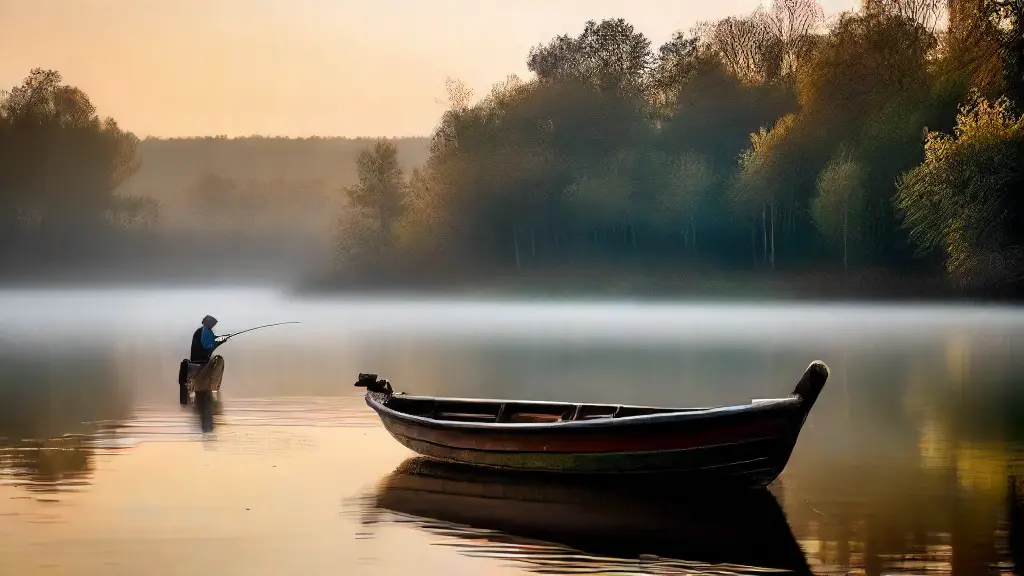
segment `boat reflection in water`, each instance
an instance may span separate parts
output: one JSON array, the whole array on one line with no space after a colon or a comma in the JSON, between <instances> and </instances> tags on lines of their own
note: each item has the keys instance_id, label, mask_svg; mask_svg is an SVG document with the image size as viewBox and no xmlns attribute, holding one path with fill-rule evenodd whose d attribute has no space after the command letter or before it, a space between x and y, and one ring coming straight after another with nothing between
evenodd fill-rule
<instances>
[{"instance_id":1,"label":"boat reflection in water","mask_svg":"<svg viewBox=\"0 0 1024 576\"><path fill-rule=\"evenodd\" d=\"M365 500L362 522L365 526L384 522L410 523L429 532L458 540L456 546L463 554L512 560L526 565L527 571L542 573L675 571L707 573L759 573L771 569L800 574L812 573L775 497L766 490L732 493L717 499L706 494L680 494L673 486L658 480L566 479L493 471L415 457L404 462L378 485L376 492Z\"/></svg>"}]
</instances>

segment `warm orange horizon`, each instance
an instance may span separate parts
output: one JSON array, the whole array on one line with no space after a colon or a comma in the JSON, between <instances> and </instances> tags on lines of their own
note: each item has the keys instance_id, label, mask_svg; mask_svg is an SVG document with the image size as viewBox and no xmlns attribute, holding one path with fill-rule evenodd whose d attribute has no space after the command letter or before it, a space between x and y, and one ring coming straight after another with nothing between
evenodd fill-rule
<instances>
[{"instance_id":1,"label":"warm orange horizon","mask_svg":"<svg viewBox=\"0 0 1024 576\"><path fill-rule=\"evenodd\" d=\"M679 0L558 0L556 11L553 2L474 0L377 0L360 2L352 0L133 0L115 3L105 0L0 0L0 89L15 86L35 67L59 70L67 83L83 88L100 111L141 137L220 136L422 136L430 134L444 108L446 77L458 78L480 96L511 73L529 77L525 62L529 48L564 33L579 34L586 20L623 17L650 38L655 48L681 29L688 29L697 22L752 12L759 0L722 0L716 4ZM827 13L852 8L853 0L821 0Z\"/></svg>"}]
</instances>

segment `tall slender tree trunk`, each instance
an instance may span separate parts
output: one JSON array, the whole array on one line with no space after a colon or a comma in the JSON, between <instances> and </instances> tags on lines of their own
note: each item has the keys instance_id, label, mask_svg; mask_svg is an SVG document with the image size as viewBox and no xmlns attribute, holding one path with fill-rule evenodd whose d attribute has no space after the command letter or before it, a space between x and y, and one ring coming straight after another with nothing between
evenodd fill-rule
<instances>
[{"instance_id":1,"label":"tall slender tree trunk","mask_svg":"<svg viewBox=\"0 0 1024 576\"><path fill-rule=\"evenodd\" d=\"M690 219L691 220L690 227L692 239L691 247L694 254L698 253L697 252L697 244L696 235L697 237L695 218L693 214L691 214Z\"/></svg>"},{"instance_id":2,"label":"tall slender tree trunk","mask_svg":"<svg viewBox=\"0 0 1024 576\"><path fill-rule=\"evenodd\" d=\"M389 236L387 228L388 228L386 211L383 209L378 209L379 226L380 234L382 245L387 245Z\"/></svg>"},{"instance_id":3,"label":"tall slender tree trunk","mask_svg":"<svg viewBox=\"0 0 1024 576\"><path fill-rule=\"evenodd\" d=\"M848 200L844 195L844 210L843 233L843 247L844 251L843 254L844 274L848 279Z\"/></svg>"},{"instance_id":4,"label":"tall slender tree trunk","mask_svg":"<svg viewBox=\"0 0 1024 576\"><path fill-rule=\"evenodd\" d=\"M771 223L771 242L770 261L772 270L774 270L776 261L775 242L775 208L774 197L770 201Z\"/></svg>"},{"instance_id":5,"label":"tall slender tree trunk","mask_svg":"<svg viewBox=\"0 0 1024 576\"><path fill-rule=\"evenodd\" d=\"M879 248L884 249L888 231L886 215L886 209L885 200L879 199L880 214L879 219L878 234Z\"/></svg>"},{"instance_id":6,"label":"tall slender tree trunk","mask_svg":"<svg viewBox=\"0 0 1024 576\"><path fill-rule=\"evenodd\" d=\"M516 267L517 273L521 268L520 253L518 243L518 238L516 228L512 226L512 232L513 238Z\"/></svg>"},{"instance_id":7,"label":"tall slender tree trunk","mask_svg":"<svg viewBox=\"0 0 1024 576\"><path fill-rule=\"evenodd\" d=\"M751 237L752 262L756 267L756 220L750 225Z\"/></svg>"},{"instance_id":8,"label":"tall slender tree trunk","mask_svg":"<svg viewBox=\"0 0 1024 576\"><path fill-rule=\"evenodd\" d=\"M766 207L763 203L762 210L762 219L763 241L763 262L767 263L768 259L768 232L766 216Z\"/></svg>"},{"instance_id":9,"label":"tall slender tree trunk","mask_svg":"<svg viewBox=\"0 0 1024 576\"><path fill-rule=\"evenodd\" d=\"M791 237L795 235L796 231L797 217L796 218L797 210L797 206L796 201L791 201L789 204L789 226L788 226Z\"/></svg>"}]
</instances>

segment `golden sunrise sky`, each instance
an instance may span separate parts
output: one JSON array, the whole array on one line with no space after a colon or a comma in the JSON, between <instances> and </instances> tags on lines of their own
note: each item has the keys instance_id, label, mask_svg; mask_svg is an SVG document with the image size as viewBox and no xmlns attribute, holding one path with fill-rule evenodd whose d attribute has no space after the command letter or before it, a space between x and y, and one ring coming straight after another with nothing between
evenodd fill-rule
<instances>
[{"instance_id":1,"label":"golden sunrise sky","mask_svg":"<svg viewBox=\"0 0 1024 576\"><path fill-rule=\"evenodd\" d=\"M759 0L104 0L0 0L0 88L16 86L32 67L56 68L68 82L85 90L102 115L110 115L139 136L243 135L326 136L387 136L428 135L444 109L445 77L462 79L479 97L510 73L528 77L525 61L529 48L562 33L578 34L587 19L624 17L659 46L677 29L687 29L697 22L755 10ZM827 13L853 8L855 0L822 0Z\"/></svg>"}]
</instances>

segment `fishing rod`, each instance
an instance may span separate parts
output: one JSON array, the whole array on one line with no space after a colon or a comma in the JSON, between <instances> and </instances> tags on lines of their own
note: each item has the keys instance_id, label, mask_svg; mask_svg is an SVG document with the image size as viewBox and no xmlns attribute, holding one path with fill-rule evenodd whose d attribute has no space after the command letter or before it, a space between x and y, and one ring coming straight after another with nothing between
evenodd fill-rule
<instances>
[{"instance_id":1,"label":"fishing rod","mask_svg":"<svg viewBox=\"0 0 1024 576\"><path fill-rule=\"evenodd\" d=\"M220 337L220 344L227 342L231 338L244 333L249 332L260 329L270 327L291 324L298 324L301 322L295 321L289 321L258 326Z\"/></svg>"}]
</instances>

